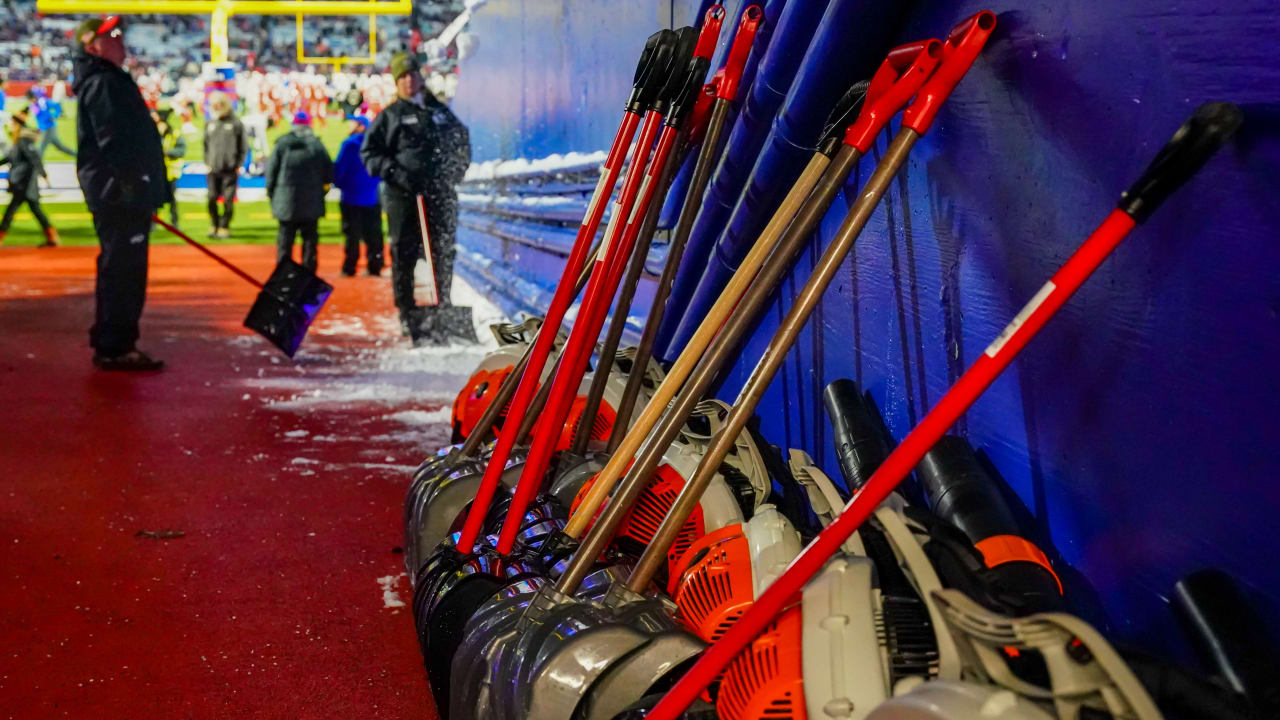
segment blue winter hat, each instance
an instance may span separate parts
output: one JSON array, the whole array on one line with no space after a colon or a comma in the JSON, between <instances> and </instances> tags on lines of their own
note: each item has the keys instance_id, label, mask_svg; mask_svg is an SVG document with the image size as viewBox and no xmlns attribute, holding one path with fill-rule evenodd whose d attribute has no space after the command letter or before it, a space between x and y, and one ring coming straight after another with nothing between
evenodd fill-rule
<instances>
[{"instance_id":1,"label":"blue winter hat","mask_svg":"<svg viewBox=\"0 0 1280 720\"><path fill-rule=\"evenodd\" d=\"M346 119L350 121L354 121L360 124L367 129L370 123L367 117L360 115L353 115L347 115Z\"/></svg>"},{"instance_id":2,"label":"blue winter hat","mask_svg":"<svg viewBox=\"0 0 1280 720\"><path fill-rule=\"evenodd\" d=\"M304 125L309 126L311 123L310 115L304 111L299 111L293 116L292 125Z\"/></svg>"}]
</instances>

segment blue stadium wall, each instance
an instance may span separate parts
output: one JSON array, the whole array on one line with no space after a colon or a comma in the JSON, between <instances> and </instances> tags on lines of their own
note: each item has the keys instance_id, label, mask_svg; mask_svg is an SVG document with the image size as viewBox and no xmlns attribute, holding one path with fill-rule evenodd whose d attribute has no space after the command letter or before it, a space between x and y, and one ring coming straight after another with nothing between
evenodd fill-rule
<instances>
[{"instance_id":1,"label":"blue stadium wall","mask_svg":"<svg viewBox=\"0 0 1280 720\"><path fill-rule=\"evenodd\" d=\"M1280 220L1275 169L1280 161L1280 66L1273 55L1280 17L1266 0L1102 3L1090 0L1009 3L764 0L774 33L765 51L753 53L749 93L702 213L719 221L695 231L662 343L666 358L679 351L682 309L696 317L776 198L797 174L819 110L852 80L869 75L885 48L911 39L943 35L963 17L988 6L1000 15L997 32L888 193L763 402L762 431L775 444L806 449L837 475L819 391L833 378L852 377L872 395L896 438L904 435L1113 206L1117 197L1197 103L1232 100L1247 111L1242 136L1118 251L955 428L986 454L1029 511L1028 522L1063 568L1073 608L1122 640L1187 658L1189 652L1165 600L1178 577L1205 566L1223 567L1241 579L1272 621L1280 609L1280 494L1276 478L1280 399ZM492 0L473 19L479 50L465 62L455 109L470 127L477 161L605 150L615 130L639 46L656 27L689 23L699 2L584 0ZM461 271L512 312L545 308L573 234L538 217L500 214L474 196L463 213ZM851 181L767 312L718 394L731 401L856 194ZM584 187L549 179L519 192L555 193L580 215ZM854 175L864 181L891 136L887 131ZM643 318L653 276L646 277L632 315ZM650 271L659 271L665 249L651 252Z\"/></svg>"}]
</instances>

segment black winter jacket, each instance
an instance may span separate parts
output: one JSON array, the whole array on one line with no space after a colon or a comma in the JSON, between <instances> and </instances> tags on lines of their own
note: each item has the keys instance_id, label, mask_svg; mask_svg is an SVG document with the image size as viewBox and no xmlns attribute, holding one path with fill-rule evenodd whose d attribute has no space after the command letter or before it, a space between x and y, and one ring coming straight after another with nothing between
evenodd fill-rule
<instances>
[{"instance_id":1,"label":"black winter jacket","mask_svg":"<svg viewBox=\"0 0 1280 720\"><path fill-rule=\"evenodd\" d=\"M266 168L266 189L271 201L272 214L281 222L290 222L316 220L325 216L325 186L333 183L333 164L323 145L309 128L295 128L278 139Z\"/></svg>"},{"instance_id":2,"label":"black winter jacket","mask_svg":"<svg viewBox=\"0 0 1280 720\"><path fill-rule=\"evenodd\" d=\"M402 195L452 193L454 185L461 181L470 163L471 152L468 130L447 107L435 99L430 93L423 92L424 106L405 100L396 100L379 114L366 132L361 151L361 158L369 174L385 180L384 192L397 192Z\"/></svg>"},{"instance_id":3,"label":"black winter jacket","mask_svg":"<svg viewBox=\"0 0 1280 720\"><path fill-rule=\"evenodd\" d=\"M203 145L204 161L209 170L213 172L227 172L236 171L244 163L247 152L246 132L240 120L233 115L226 118L212 119L206 125Z\"/></svg>"},{"instance_id":4,"label":"black winter jacket","mask_svg":"<svg viewBox=\"0 0 1280 720\"><path fill-rule=\"evenodd\" d=\"M74 80L72 88L78 99L77 128L77 175L89 209L94 212L127 206L152 210L172 201L172 194L167 180L160 136L135 83L126 71L99 57L80 52L74 59Z\"/></svg>"},{"instance_id":5,"label":"black winter jacket","mask_svg":"<svg viewBox=\"0 0 1280 720\"><path fill-rule=\"evenodd\" d=\"M29 198L38 198L39 191L38 182L39 178L46 175L39 152L35 143L38 134L24 130L4 158L0 158L0 166L9 164L9 190L12 195Z\"/></svg>"}]
</instances>

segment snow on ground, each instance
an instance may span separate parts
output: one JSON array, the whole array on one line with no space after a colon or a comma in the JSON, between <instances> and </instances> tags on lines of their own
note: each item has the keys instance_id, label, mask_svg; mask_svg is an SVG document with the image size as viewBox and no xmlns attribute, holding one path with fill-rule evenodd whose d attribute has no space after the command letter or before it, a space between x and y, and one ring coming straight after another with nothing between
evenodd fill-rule
<instances>
[{"instance_id":1,"label":"snow on ground","mask_svg":"<svg viewBox=\"0 0 1280 720\"><path fill-rule=\"evenodd\" d=\"M422 455L448 442L453 399L486 353L497 346L489 325L506 320L500 310L461 279L455 276L452 294L453 304L471 306L479 343L416 348L401 336L397 312L388 304L385 313L353 315L328 308L318 316L293 363L282 362L277 370L239 381L253 399L272 411L311 418L332 418L324 427L301 430L286 424L279 432L279 440L304 448L319 444L346 443L380 449L370 460L341 464L371 471L411 472ZM276 352L255 336L239 336L229 343L243 352L272 354ZM313 469L336 470L338 465L319 466L300 456L293 461L294 470L308 475ZM425 272L425 264L418 265L419 273Z\"/></svg>"}]
</instances>

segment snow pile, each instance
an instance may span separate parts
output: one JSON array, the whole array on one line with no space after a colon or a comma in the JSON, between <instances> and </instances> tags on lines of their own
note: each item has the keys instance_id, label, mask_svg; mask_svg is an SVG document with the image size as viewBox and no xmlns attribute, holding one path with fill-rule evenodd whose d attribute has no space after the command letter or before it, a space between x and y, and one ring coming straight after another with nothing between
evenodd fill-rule
<instances>
[{"instance_id":1,"label":"snow pile","mask_svg":"<svg viewBox=\"0 0 1280 720\"><path fill-rule=\"evenodd\" d=\"M450 422L452 415L451 408L443 407L433 411L412 410L398 412L384 417L389 420L406 425L436 425Z\"/></svg>"},{"instance_id":2,"label":"snow pile","mask_svg":"<svg viewBox=\"0 0 1280 720\"><path fill-rule=\"evenodd\" d=\"M396 588L401 578L406 577L404 573L397 575L389 575L377 578L376 580L381 589L384 608L399 608L407 606L396 590Z\"/></svg>"},{"instance_id":3,"label":"snow pile","mask_svg":"<svg viewBox=\"0 0 1280 720\"><path fill-rule=\"evenodd\" d=\"M474 163L469 167L464 177L464 182L485 181L531 175L546 174L574 169L592 169L603 165L608 156L603 150L590 153L571 152L566 154L553 154L543 158L535 159L494 160Z\"/></svg>"},{"instance_id":4,"label":"snow pile","mask_svg":"<svg viewBox=\"0 0 1280 720\"><path fill-rule=\"evenodd\" d=\"M350 443L379 448L381 461L333 463L304 457L293 458L290 471L304 476L322 472L356 472L401 478L415 470L417 465L396 462L420 457L450 442L453 399L484 356L498 345L488 325L506 321L502 311L460 278L455 278L451 297L454 305L471 306L479 343L415 348L401 336L397 312L389 306L385 314L355 316L331 311L319 316L294 364L281 366L277 373L240 380L257 391L245 396L258 399L268 410L333 419L321 429L304 430L289 422L278 431L282 440L307 444ZM252 343L234 340L247 353L269 352L251 335ZM344 419L347 410L355 410L354 421ZM425 272L425 264L419 264L418 271Z\"/></svg>"}]
</instances>

